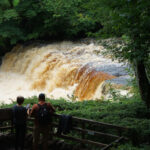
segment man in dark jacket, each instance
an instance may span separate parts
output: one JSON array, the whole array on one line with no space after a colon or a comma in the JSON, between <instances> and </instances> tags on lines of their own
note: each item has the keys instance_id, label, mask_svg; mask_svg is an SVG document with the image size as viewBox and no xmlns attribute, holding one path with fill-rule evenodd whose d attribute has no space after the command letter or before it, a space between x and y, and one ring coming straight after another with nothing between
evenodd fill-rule
<instances>
[{"instance_id":1,"label":"man in dark jacket","mask_svg":"<svg viewBox=\"0 0 150 150\"><path fill-rule=\"evenodd\" d=\"M27 113L27 109L24 107L22 105L24 101L24 97L20 96L18 96L17 99L17 106L16 104L13 108L13 121L15 128L15 134L16 138L15 145L15 149L18 150L19 146L21 149L22 150L24 149L24 142L26 130L26 125Z\"/></svg>"}]
</instances>

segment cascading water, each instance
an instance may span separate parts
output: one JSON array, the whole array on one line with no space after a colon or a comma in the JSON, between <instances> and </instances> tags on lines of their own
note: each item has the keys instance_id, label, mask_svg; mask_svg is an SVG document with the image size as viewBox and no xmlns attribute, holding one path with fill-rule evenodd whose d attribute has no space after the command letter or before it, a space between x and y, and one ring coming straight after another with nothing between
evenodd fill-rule
<instances>
[{"instance_id":1,"label":"cascading water","mask_svg":"<svg viewBox=\"0 0 150 150\"><path fill-rule=\"evenodd\" d=\"M47 97L57 99L61 97L68 99L73 95L78 100L101 99L101 86L104 81L116 78L115 74L116 75L124 76L128 74L124 70L126 66L122 64L117 62L118 61L112 62L110 58L106 58L100 53L105 49L100 45L94 43L88 44L81 43L63 42L46 45L30 45L26 46L20 45L16 46L11 52L6 54L3 60L2 64L0 68L0 102L9 103L17 97L15 96L21 95L25 97L37 96L41 92L46 93Z\"/></svg>"}]
</instances>

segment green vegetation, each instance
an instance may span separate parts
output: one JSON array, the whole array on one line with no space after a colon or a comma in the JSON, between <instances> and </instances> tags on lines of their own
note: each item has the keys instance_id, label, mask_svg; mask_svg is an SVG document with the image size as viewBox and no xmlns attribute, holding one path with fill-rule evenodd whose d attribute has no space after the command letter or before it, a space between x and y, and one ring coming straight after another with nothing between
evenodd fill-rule
<instances>
[{"instance_id":1,"label":"green vegetation","mask_svg":"<svg viewBox=\"0 0 150 150\"><path fill-rule=\"evenodd\" d=\"M111 50L115 56L121 60L126 59L133 65L133 67L139 88L142 100L145 101L146 104L149 109L150 105L150 98L149 100L150 94L150 81L148 75L149 70L148 65L149 67L150 47L150 41L149 43L150 35L150 30L149 26L150 20L150 1L144 0L121 0L117 1L107 0L108 1L103 4L104 5L110 9L110 13L112 24L112 30L120 33L121 41L123 41L123 44L119 45L115 43L111 45Z\"/></svg>"},{"instance_id":2,"label":"green vegetation","mask_svg":"<svg viewBox=\"0 0 150 150\"><path fill-rule=\"evenodd\" d=\"M93 101L73 102L68 102L64 99L56 100L47 99L47 101L49 101L55 106L56 110L57 113L62 114L69 114L78 117L90 119L103 122L110 123L116 125L127 127L132 129L135 131L134 134L130 133L125 133L127 137L128 136L132 139L136 139L136 143L138 147L133 146L131 143L119 146L118 150L124 150L128 147L130 149L132 148L136 150L142 150L144 146L146 147L145 143L149 144L150 134L150 110L146 109L146 107L143 101L134 97L130 98L122 97L121 100L115 101ZM38 98L34 97L32 98L26 99L24 105L28 104L29 103L33 103L31 104L37 103L37 99ZM1 108L10 107L12 107L15 103L8 105L1 105Z\"/></svg>"},{"instance_id":3,"label":"green vegetation","mask_svg":"<svg viewBox=\"0 0 150 150\"><path fill-rule=\"evenodd\" d=\"M3 54L15 44L18 43L33 40L49 40L47 41L56 40L60 40L69 39L69 40L77 38L87 37L89 32L95 32L99 30L101 25L100 23L93 19L93 13L89 12L89 8L87 8L83 5L87 2L84 0L50 0L52 1L44 0L40 1L30 0L25 1L21 0L14 0L13 2L8 0L2 0L0 3L0 45L3 50L0 54Z\"/></svg>"}]
</instances>

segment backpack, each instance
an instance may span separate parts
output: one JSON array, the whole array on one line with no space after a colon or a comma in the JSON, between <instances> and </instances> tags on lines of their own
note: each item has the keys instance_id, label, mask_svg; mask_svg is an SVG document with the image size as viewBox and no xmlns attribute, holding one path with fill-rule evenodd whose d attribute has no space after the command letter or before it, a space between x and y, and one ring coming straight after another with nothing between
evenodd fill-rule
<instances>
[{"instance_id":1,"label":"backpack","mask_svg":"<svg viewBox=\"0 0 150 150\"><path fill-rule=\"evenodd\" d=\"M39 108L39 109L37 113L37 117L39 125L48 125L48 123L49 123L51 119L50 118L50 112L48 108L46 103L43 105L38 104Z\"/></svg>"}]
</instances>

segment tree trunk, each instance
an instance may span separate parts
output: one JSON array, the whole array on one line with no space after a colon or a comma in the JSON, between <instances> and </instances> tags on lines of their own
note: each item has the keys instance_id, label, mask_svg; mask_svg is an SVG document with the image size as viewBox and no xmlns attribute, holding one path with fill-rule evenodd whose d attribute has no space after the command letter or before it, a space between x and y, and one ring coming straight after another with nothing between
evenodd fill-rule
<instances>
[{"instance_id":1,"label":"tree trunk","mask_svg":"<svg viewBox=\"0 0 150 150\"><path fill-rule=\"evenodd\" d=\"M8 0L10 5L10 8L13 8L13 0Z\"/></svg>"},{"instance_id":2,"label":"tree trunk","mask_svg":"<svg viewBox=\"0 0 150 150\"><path fill-rule=\"evenodd\" d=\"M143 101L145 101L145 102L147 106L147 108L150 108L150 85L147 74L146 73L146 69L144 63L144 61L135 61L135 65L134 63L135 68L135 72L137 81L139 88L140 94Z\"/></svg>"}]
</instances>

